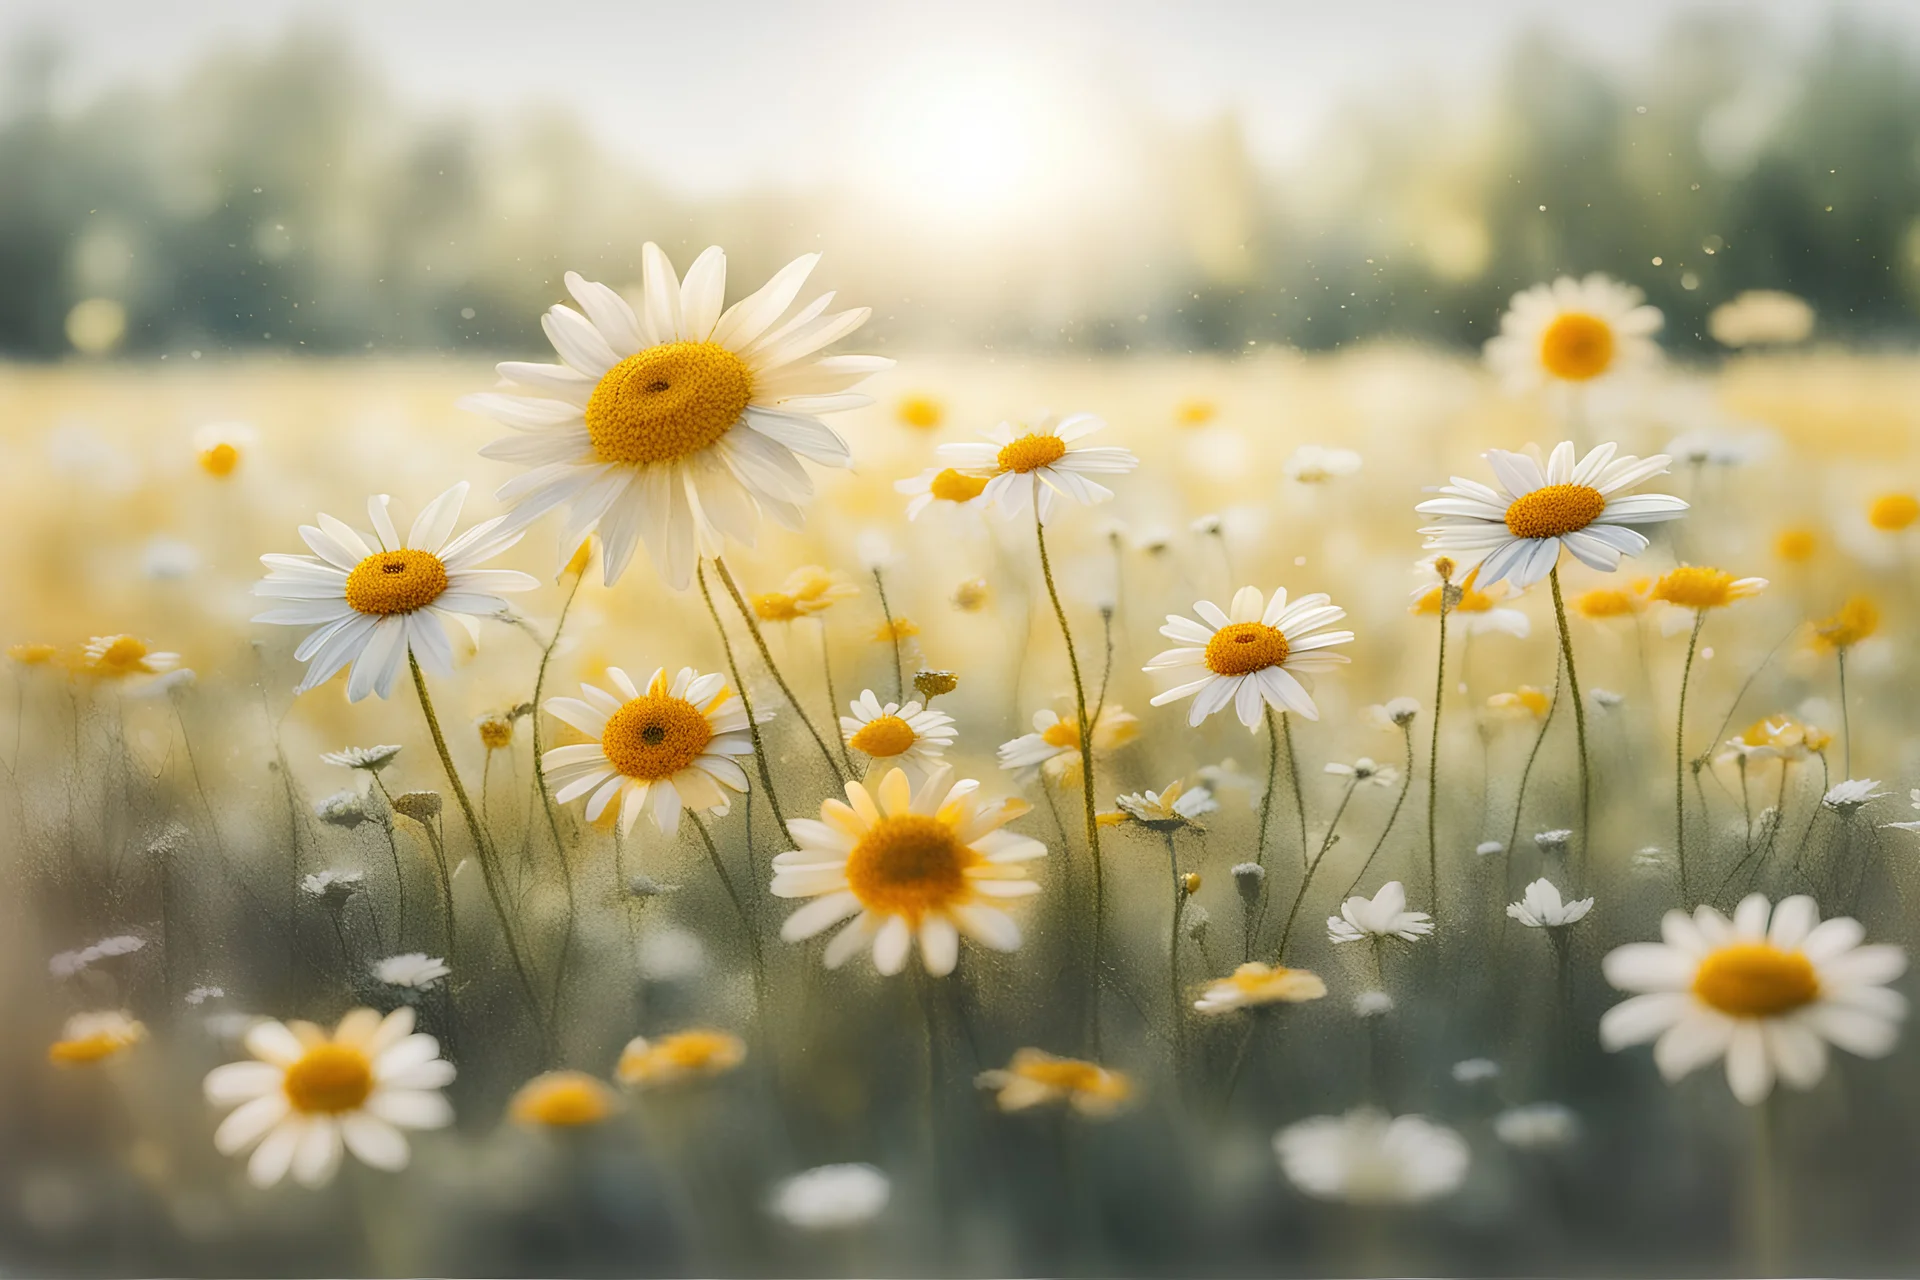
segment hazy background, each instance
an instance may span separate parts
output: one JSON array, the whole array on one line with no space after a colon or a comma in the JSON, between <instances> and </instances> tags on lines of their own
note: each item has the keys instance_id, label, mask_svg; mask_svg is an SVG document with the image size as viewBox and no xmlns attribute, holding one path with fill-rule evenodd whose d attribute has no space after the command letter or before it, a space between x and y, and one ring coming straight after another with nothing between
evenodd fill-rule
<instances>
[{"instance_id":1,"label":"hazy background","mask_svg":"<svg viewBox=\"0 0 1920 1280\"><path fill-rule=\"evenodd\" d=\"M1025 2L935 6L856 1L677 5L460 3L26 0L0 18L0 355L528 349L568 266L623 284L636 277L640 243L659 239L682 266L707 242L725 243L740 287L800 251L827 250L821 278L878 311L869 346L1222 350L1275 342L1317 350L1380 334L1477 343L1513 290L1559 271L1609 270L1646 287L1677 350L1710 348L1703 317L1743 288L1780 287L1810 299L1828 337L1910 340L1920 285L1920 7L1906 2L1556 5L1542 0L1482 0L1481 4Z\"/></svg>"}]
</instances>

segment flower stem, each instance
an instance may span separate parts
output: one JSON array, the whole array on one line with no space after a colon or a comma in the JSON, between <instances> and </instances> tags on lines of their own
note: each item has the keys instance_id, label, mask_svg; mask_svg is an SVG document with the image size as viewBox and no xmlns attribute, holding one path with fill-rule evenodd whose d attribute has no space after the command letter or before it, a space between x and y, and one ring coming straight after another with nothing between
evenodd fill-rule
<instances>
[{"instance_id":1,"label":"flower stem","mask_svg":"<svg viewBox=\"0 0 1920 1280\"><path fill-rule=\"evenodd\" d=\"M825 688L829 701L828 727L833 728L837 726L840 705L836 691L824 617L816 618ZM843 735L836 735L840 758L848 777L852 776L854 769Z\"/></svg>"},{"instance_id":2,"label":"flower stem","mask_svg":"<svg viewBox=\"0 0 1920 1280\"><path fill-rule=\"evenodd\" d=\"M757 767L769 805L783 830L787 823L773 781L765 747L753 709L749 694L741 675L732 646L710 592L704 570L704 562L696 565L696 580L716 629L734 686L742 701Z\"/></svg>"},{"instance_id":3,"label":"flower stem","mask_svg":"<svg viewBox=\"0 0 1920 1280\"><path fill-rule=\"evenodd\" d=\"M1040 510L1039 495L1034 495L1036 541L1041 570L1067 653L1074 689L1080 752L1085 830L1094 877L1094 917L1091 946L1094 995L1092 1007L1091 1036L1096 1054L1100 1050L1098 985L1100 981L1101 923L1104 916L1104 881L1096 803L1092 735L1084 684L1068 621L1051 569Z\"/></svg>"},{"instance_id":4,"label":"flower stem","mask_svg":"<svg viewBox=\"0 0 1920 1280\"><path fill-rule=\"evenodd\" d=\"M1176 1093L1182 1075L1185 1055L1185 1015L1180 982L1180 944L1184 897L1184 888L1179 870L1173 831L1162 832L1168 854L1172 893L1172 919L1170 931L1169 970L1170 1011L1172 1022L1172 1051Z\"/></svg>"},{"instance_id":5,"label":"flower stem","mask_svg":"<svg viewBox=\"0 0 1920 1280\"><path fill-rule=\"evenodd\" d=\"M904 680L899 635L886 593L883 574L876 566L871 572L875 582L877 597L881 607L893 653L893 668L896 702L904 702Z\"/></svg>"},{"instance_id":6,"label":"flower stem","mask_svg":"<svg viewBox=\"0 0 1920 1280\"><path fill-rule=\"evenodd\" d=\"M1836 650L1839 692L1843 730L1843 775L1850 780L1853 776L1851 766L1851 743L1850 714L1846 683L1846 648L1840 648Z\"/></svg>"},{"instance_id":7,"label":"flower stem","mask_svg":"<svg viewBox=\"0 0 1920 1280\"><path fill-rule=\"evenodd\" d=\"M1266 784L1261 803L1258 834L1254 862L1264 870L1272 804L1276 786L1280 745L1279 733L1274 713L1269 706L1264 713L1269 741L1269 765ZM1250 910L1243 939L1243 960L1251 961L1259 920L1263 918L1269 891L1264 877L1262 877L1258 911Z\"/></svg>"},{"instance_id":8,"label":"flower stem","mask_svg":"<svg viewBox=\"0 0 1920 1280\"><path fill-rule=\"evenodd\" d=\"M571 608L585 576L583 564L573 575L573 582L564 600L551 637L545 646L537 669L532 701L532 765L537 789L562 873L562 881L567 899L567 926L562 938L560 954L554 968L552 1006L556 1011L560 1008L561 991L569 961L577 923L577 896L573 870L560 829L555 806L544 768L541 701L551 659L558 644ZM451 935L451 900L448 896L449 930Z\"/></svg>"},{"instance_id":9,"label":"flower stem","mask_svg":"<svg viewBox=\"0 0 1920 1280\"><path fill-rule=\"evenodd\" d=\"M758 928L737 889L706 826L697 813L689 811L687 815L698 833L722 886L740 919L747 938L752 963L756 1002L763 1031L766 1027L767 999L767 974Z\"/></svg>"},{"instance_id":10,"label":"flower stem","mask_svg":"<svg viewBox=\"0 0 1920 1280\"><path fill-rule=\"evenodd\" d=\"M775 662L753 612L722 558L716 556L713 560L717 573L741 616L768 670L781 692L810 734L837 782L844 782L847 775L842 772L841 762L836 758Z\"/></svg>"},{"instance_id":11,"label":"flower stem","mask_svg":"<svg viewBox=\"0 0 1920 1280\"><path fill-rule=\"evenodd\" d=\"M1679 691L1675 741L1675 807L1676 853L1680 882L1682 905L1690 901L1690 893L1685 844L1684 765L1684 722L1691 670L1695 658L1698 641L1706 615L1705 610L1698 610L1692 629Z\"/></svg>"},{"instance_id":12,"label":"flower stem","mask_svg":"<svg viewBox=\"0 0 1920 1280\"><path fill-rule=\"evenodd\" d=\"M423 672L416 656L409 650L408 661L420 704L437 752L468 827L489 897L501 927L503 939L530 1008L541 1021L546 1038L551 1044L552 1030L526 964L498 881L499 873L491 843L476 813L469 795L457 771L431 700Z\"/></svg>"},{"instance_id":13,"label":"flower stem","mask_svg":"<svg viewBox=\"0 0 1920 1280\"><path fill-rule=\"evenodd\" d=\"M1543 745L1559 702L1564 668L1562 662L1557 661L1554 693L1545 716L1541 719L1541 724L1521 775L1516 795L1514 816L1507 847L1507 861L1511 867L1513 850L1522 821L1525 797L1533 768Z\"/></svg>"},{"instance_id":14,"label":"flower stem","mask_svg":"<svg viewBox=\"0 0 1920 1280\"><path fill-rule=\"evenodd\" d=\"M1447 594L1451 587L1443 583L1438 623L1438 648L1428 776L1427 835L1431 908L1437 921L1438 914L1439 889L1437 867L1437 826L1438 752L1445 684L1447 625L1448 617Z\"/></svg>"},{"instance_id":15,"label":"flower stem","mask_svg":"<svg viewBox=\"0 0 1920 1280\"><path fill-rule=\"evenodd\" d=\"M1388 839L1407 797L1410 788L1414 761L1414 748L1410 725L1403 727L1406 749L1406 765L1399 794L1385 824L1369 854L1343 896L1352 895Z\"/></svg>"},{"instance_id":16,"label":"flower stem","mask_svg":"<svg viewBox=\"0 0 1920 1280\"><path fill-rule=\"evenodd\" d=\"M1584 865L1591 840L1590 819L1591 779L1584 707L1578 681L1566 612L1557 565L1550 574L1552 594L1561 645L1575 718L1581 793L1581 858Z\"/></svg>"},{"instance_id":17,"label":"flower stem","mask_svg":"<svg viewBox=\"0 0 1920 1280\"><path fill-rule=\"evenodd\" d=\"M1350 778L1344 793L1321 844L1313 857L1291 906L1282 931L1276 953L1279 964L1284 964L1286 948L1292 928L1307 894L1314 874L1334 842L1337 827L1357 788L1358 776Z\"/></svg>"}]
</instances>

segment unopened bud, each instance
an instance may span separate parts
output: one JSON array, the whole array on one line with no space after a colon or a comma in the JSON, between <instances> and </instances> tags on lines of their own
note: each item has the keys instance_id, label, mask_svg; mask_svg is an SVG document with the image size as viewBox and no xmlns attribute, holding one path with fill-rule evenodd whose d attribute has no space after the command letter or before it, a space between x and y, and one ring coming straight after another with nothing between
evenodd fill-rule
<instances>
[{"instance_id":1,"label":"unopened bud","mask_svg":"<svg viewBox=\"0 0 1920 1280\"><path fill-rule=\"evenodd\" d=\"M1182 878L1182 887L1185 894L1190 896L1199 892L1202 884L1202 876L1196 872L1188 872Z\"/></svg>"},{"instance_id":2,"label":"unopened bud","mask_svg":"<svg viewBox=\"0 0 1920 1280\"><path fill-rule=\"evenodd\" d=\"M1263 889L1266 874L1264 868L1257 863L1247 862L1232 866L1231 872L1240 896L1250 905L1258 901Z\"/></svg>"},{"instance_id":3,"label":"unopened bud","mask_svg":"<svg viewBox=\"0 0 1920 1280\"><path fill-rule=\"evenodd\" d=\"M443 806L443 799L437 792L421 790L402 792L393 798L392 807L395 812L424 824L441 814Z\"/></svg>"},{"instance_id":4,"label":"unopened bud","mask_svg":"<svg viewBox=\"0 0 1920 1280\"><path fill-rule=\"evenodd\" d=\"M920 693L925 701L930 703L934 698L950 693L957 687L958 681L957 673L943 670L923 670L915 674L913 681L916 691Z\"/></svg>"}]
</instances>

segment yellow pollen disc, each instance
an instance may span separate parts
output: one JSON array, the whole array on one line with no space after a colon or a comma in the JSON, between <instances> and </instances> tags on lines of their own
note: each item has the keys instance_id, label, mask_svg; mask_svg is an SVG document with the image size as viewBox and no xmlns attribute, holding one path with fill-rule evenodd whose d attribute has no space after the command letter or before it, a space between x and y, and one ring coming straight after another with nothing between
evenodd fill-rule
<instances>
[{"instance_id":1,"label":"yellow pollen disc","mask_svg":"<svg viewBox=\"0 0 1920 1280\"><path fill-rule=\"evenodd\" d=\"M522 1087L510 1104L511 1114L520 1122L556 1127L579 1127L598 1123L608 1118L614 1110L614 1098L610 1090L594 1077L576 1071L554 1071L536 1078Z\"/></svg>"},{"instance_id":2,"label":"yellow pollen disc","mask_svg":"<svg viewBox=\"0 0 1920 1280\"><path fill-rule=\"evenodd\" d=\"M1075 1059L1036 1056L1019 1058L1012 1065L1012 1074L1062 1092L1088 1094L1117 1100L1126 1096L1128 1089L1124 1078L1105 1070L1094 1063Z\"/></svg>"},{"instance_id":3,"label":"yellow pollen disc","mask_svg":"<svg viewBox=\"0 0 1920 1280\"><path fill-rule=\"evenodd\" d=\"M1059 748L1077 747L1079 743L1078 723L1062 719L1057 721L1041 732L1042 739L1047 745Z\"/></svg>"},{"instance_id":4,"label":"yellow pollen disc","mask_svg":"<svg viewBox=\"0 0 1920 1280\"><path fill-rule=\"evenodd\" d=\"M231 475L238 467L240 460L240 452L232 443L221 442L201 451L198 456L199 464L205 472L215 477L224 478Z\"/></svg>"},{"instance_id":5,"label":"yellow pollen disc","mask_svg":"<svg viewBox=\"0 0 1920 1280\"><path fill-rule=\"evenodd\" d=\"M957 503L964 503L977 497L985 490L987 479L964 475L954 469L948 468L938 473L931 482L930 493L935 499ZM1005 450L1002 450L1003 466ZM1022 470L1029 468L1008 468Z\"/></svg>"},{"instance_id":6,"label":"yellow pollen disc","mask_svg":"<svg viewBox=\"0 0 1920 1280\"><path fill-rule=\"evenodd\" d=\"M857 842L846 863L847 884L864 907L883 914L904 916L916 924L922 915L965 900L971 895L964 871L980 857L956 839L952 828L931 815L906 814L883 817Z\"/></svg>"},{"instance_id":7,"label":"yellow pollen disc","mask_svg":"<svg viewBox=\"0 0 1920 1280\"><path fill-rule=\"evenodd\" d=\"M1570 312L1556 317L1547 327L1541 338L1540 357L1543 366L1553 377L1573 381L1589 380L1606 372L1612 363L1615 351L1615 339L1611 327L1599 318L1586 313Z\"/></svg>"},{"instance_id":8,"label":"yellow pollen disc","mask_svg":"<svg viewBox=\"0 0 1920 1280\"><path fill-rule=\"evenodd\" d=\"M298 1112L310 1114L333 1114L353 1111L362 1106L372 1092L374 1084L372 1063L361 1049L335 1043L324 1043L313 1046L284 1073L283 1090L290 1105Z\"/></svg>"},{"instance_id":9,"label":"yellow pollen disc","mask_svg":"<svg viewBox=\"0 0 1920 1280\"><path fill-rule=\"evenodd\" d=\"M1536 539L1556 537L1586 528L1606 510L1606 499L1594 488L1575 484L1556 484L1546 486L1516 499L1506 510L1505 523L1510 533L1519 538Z\"/></svg>"},{"instance_id":10,"label":"yellow pollen disc","mask_svg":"<svg viewBox=\"0 0 1920 1280\"><path fill-rule=\"evenodd\" d=\"M770 622L791 622L803 616L799 602L790 594L778 592L755 595L750 600L756 615L762 620Z\"/></svg>"},{"instance_id":11,"label":"yellow pollen disc","mask_svg":"<svg viewBox=\"0 0 1920 1280\"><path fill-rule=\"evenodd\" d=\"M500 715L488 715L479 721L477 727L478 734L484 746L489 750L503 749L511 745L513 738L513 723L510 718Z\"/></svg>"},{"instance_id":12,"label":"yellow pollen disc","mask_svg":"<svg viewBox=\"0 0 1920 1280\"><path fill-rule=\"evenodd\" d=\"M1043 434L1030 434L1013 441L1000 449L996 462L1002 472L1028 473L1058 461L1067 453L1066 443L1056 436Z\"/></svg>"},{"instance_id":13,"label":"yellow pollen disc","mask_svg":"<svg viewBox=\"0 0 1920 1280\"><path fill-rule=\"evenodd\" d=\"M657 1046L662 1058L681 1068L696 1070L711 1067L724 1069L737 1063L743 1052L743 1046L737 1037L717 1032L693 1031L668 1036Z\"/></svg>"},{"instance_id":14,"label":"yellow pollen disc","mask_svg":"<svg viewBox=\"0 0 1920 1280\"><path fill-rule=\"evenodd\" d=\"M447 590L449 583L446 567L438 557L421 550L402 549L377 552L359 562L348 576L345 588L346 601L357 612L372 615L388 615L413 611L429 605Z\"/></svg>"},{"instance_id":15,"label":"yellow pollen disc","mask_svg":"<svg viewBox=\"0 0 1920 1280\"><path fill-rule=\"evenodd\" d=\"M692 764L712 740L713 731L705 716L691 703L682 698L650 694L628 702L609 718L602 735L602 748L613 767L624 775L651 782L669 778Z\"/></svg>"},{"instance_id":16,"label":"yellow pollen disc","mask_svg":"<svg viewBox=\"0 0 1920 1280\"><path fill-rule=\"evenodd\" d=\"M1657 600L1697 610L1724 606L1731 602L1732 575L1716 569L1694 566L1680 566L1663 575L1655 584L1653 595Z\"/></svg>"},{"instance_id":17,"label":"yellow pollen disc","mask_svg":"<svg viewBox=\"0 0 1920 1280\"><path fill-rule=\"evenodd\" d=\"M944 408L939 400L924 395L909 395L899 402L897 410L899 420L906 425L925 430L939 426L944 417Z\"/></svg>"},{"instance_id":18,"label":"yellow pollen disc","mask_svg":"<svg viewBox=\"0 0 1920 1280\"><path fill-rule=\"evenodd\" d=\"M623 360L604 375L591 394L584 415L596 456L603 462L645 465L687 456L713 445L737 422L752 398L752 375L745 363L727 348L713 342L672 342L651 347Z\"/></svg>"},{"instance_id":19,"label":"yellow pollen disc","mask_svg":"<svg viewBox=\"0 0 1920 1280\"><path fill-rule=\"evenodd\" d=\"M1221 676L1238 676L1281 665L1287 660L1290 650L1286 637L1276 628L1257 622L1231 624L1218 630L1206 646L1204 661L1209 670Z\"/></svg>"},{"instance_id":20,"label":"yellow pollen disc","mask_svg":"<svg viewBox=\"0 0 1920 1280\"><path fill-rule=\"evenodd\" d=\"M910 749L917 740L917 735L905 720L895 715L883 715L869 722L853 735L848 746L871 757L887 757L896 756Z\"/></svg>"},{"instance_id":21,"label":"yellow pollen disc","mask_svg":"<svg viewBox=\"0 0 1920 1280\"><path fill-rule=\"evenodd\" d=\"M48 1049L48 1061L62 1065L78 1065L101 1061L112 1056L128 1046L130 1041L123 1037L104 1032L99 1032L85 1037L54 1042Z\"/></svg>"},{"instance_id":22,"label":"yellow pollen disc","mask_svg":"<svg viewBox=\"0 0 1920 1280\"><path fill-rule=\"evenodd\" d=\"M1795 527L1780 531L1775 542L1775 553L1780 559L1790 562L1803 562L1811 558L1819 548L1818 535L1810 529Z\"/></svg>"},{"instance_id":23,"label":"yellow pollen disc","mask_svg":"<svg viewBox=\"0 0 1920 1280\"><path fill-rule=\"evenodd\" d=\"M149 651L145 643L136 637L129 635L122 635L114 638L100 653L95 661L98 666L115 669L135 667L146 657Z\"/></svg>"},{"instance_id":24,"label":"yellow pollen disc","mask_svg":"<svg viewBox=\"0 0 1920 1280\"><path fill-rule=\"evenodd\" d=\"M1709 954L1699 965L1693 983L1694 994L1713 1008L1734 1017L1756 1018L1777 1016L1815 1001L1819 995L1819 982L1811 962L1798 951L1784 951L1766 943L1742 943L1723 947Z\"/></svg>"},{"instance_id":25,"label":"yellow pollen disc","mask_svg":"<svg viewBox=\"0 0 1920 1280\"><path fill-rule=\"evenodd\" d=\"M1920 519L1920 500L1910 494L1896 493L1882 496L1874 500L1868 509L1868 519L1874 528L1887 532L1898 532L1906 529Z\"/></svg>"}]
</instances>

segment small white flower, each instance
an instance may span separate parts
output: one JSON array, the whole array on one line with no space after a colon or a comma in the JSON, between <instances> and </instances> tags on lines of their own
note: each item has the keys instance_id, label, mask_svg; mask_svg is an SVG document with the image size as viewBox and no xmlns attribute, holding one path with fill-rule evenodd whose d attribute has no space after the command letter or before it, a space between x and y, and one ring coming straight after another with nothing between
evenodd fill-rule
<instances>
[{"instance_id":1,"label":"small white flower","mask_svg":"<svg viewBox=\"0 0 1920 1280\"><path fill-rule=\"evenodd\" d=\"M1392 766L1379 764L1367 757L1360 757L1351 765L1339 762L1331 762L1325 765L1324 771L1331 775L1354 778L1355 783L1390 788L1398 782L1400 775L1398 770Z\"/></svg>"},{"instance_id":2,"label":"small white flower","mask_svg":"<svg viewBox=\"0 0 1920 1280\"><path fill-rule=\"evenodd\" d=\"M1050 415L1029 429L1007 422L984 434L988 443L951 443L940 446L939 455L964 474L988 478L984 498L1002 516L1012 519L1027 513L1037 502L1040 523L1048 522L1060 497L1091 505L1113 498L1112 491L1088 477L1129 473L1138 466L1138 458L1125 448L1076 446L1076 442L1107 425L1098 417L1082 413L1058 419Z\"/></svg>"},{"instance_id":3,"label":"small white flower","mask_svg":"<svg viewBox=\"0 0 1920 1280\"><path fill-rule=\"evenodd\" d=\"M334 895L344 896L358 890L364 882L364 873L357 871L345 871L329 869L307 875L300 881L300 888L305 893L318 899Z\"/></svg>"},{"instance_id":4,"label":"small white flower","mask_svg":"<svg viewBox=\"0 0 1920 1280\"><path fill-rule=\"evenodd\" d=\"M323 798L314 804L315 814L325 823L350 829L368 820L369 816L363 799L357 791L343 790Z\"/></svg>"},{"instance_id":5,"label":"small white flower","mask_svg":"<svg viewBox=\"0 0 1920 1280\"><path fill-rule=\"evenodd\" d=\"M1509 1146L1524 1150L1538 1150L1568 1145L1579 1135L1579 1118L1568 1108L1557 1103L1543 1102L1507 1109L1496 1116L1492 1124L1496 1137Z\"/></svg>"},{"instance_id":6,"label":"small white flower","mask_svg":"<svg viewBox=\"0 0 1920 1280\"><path fill-rule=\"evenodd\" d=\"M368 747L348 747L339 751L322 753L320 759L325 763L350 769L377 772L393 761L402 749L400 745L376 745Z\"/></svg>"},{"instance_id":7,"label":"small white flower","mask_svg":"<svg viewBox=\"0 0 1920 1280\"><path fill-rule=\"evenodd\" d=\"M135 935L118 935L100 940L84 948L58 954L49 959L49 970L52 976L62 978L74 976L101 959L131 954L145 947L145 940Z\"/></svg>"},{"instance_id":8,"label":"small white flower","mask_svg":"<svg viewBox=\"0 0 1920 1280\"><path fill-rule=\"evenodd\" d=\"M1564 854L1574 833L1569 829L1553 829L1536 833L1533 838L1541 852L1549 854Z\"/></svg>"},{"instance_id":9,"label":"small white flower","mask_svg":"<svg viewBox=\"0 0 1920 1280\"><path fill-rule=\"evenodd\" d=\"M925 708L919 700L882 704L870 688L849 704L850 714L839 717L839 724L845 745L875 761L906 768L913 777L924 778L940 764L942 755L958 735L953 718L942 711Z\"/></svg>"},{"instance_id":10,"label":"small white flower","mask_svg":"<svg viewBox=\"0 0 1920 1280\"><path fill-rule=\"evenodd\" d=\"M206 985L193 988L184 997L186 1002L191 1006L199 1006L209 1000L225 998L226 993L222 987L211 985Z\"/></svg>"},{"instance_id":11,"label":"small white flower","mask_svg":"<svg viewBox=\"0 0 1920 1280\"><path fill-rule=\"evenodd\" d=\"M869 1164L851 1163L821 1166L787 1178L776 1187L769 1201L769 1212L789 1225L807 1232L850 1228L868 1222L885 1209L891 1194L891 1182L883 1172Z\"/></svg>"},{"instance_id":12,"label":"small white flower","mask_svg":"<svg viewBox=\"0 0 1920 1280\"><path fill-rule=\"evenodd\" d=\"M1868 802L1891 794L1877 789L1880 785L1879 780L1865 779L1849 779L1836 784L1824 795L1822 802L1825 806L1843 815L1850 815Z\"/></svg>"},{"instance_id":13,"label":"small white flower","mask_svg":"<svg viewBox=\"0 0 1920 1280\"><path fill-rule=\"evenodd\" d=\"M1406 911L1406 891L1400 881L1389 881L1371 899L1361 896L1350 897L1342 904L1340 916L1328 918L1329 940L1336 943L1359 941L1368 938L1395 937L1411 942L1431 933L1434 927L1427 913Z\"/></svg>"},{"instance_id":14,"label":"small white flower","mask_svg":"<svg viewBox=\"0 0 1920 1280\"><path fill-rule=\"evenodd\" d=\"M1369 990L1357 994L1353 999L1352 1006L1354 1013L1360 1018L1369 1019L1383 1016L1393 1011L1395 1004L1393 997L1387 992L1378 990Z\"/></svg>"},{"instance_id":15,"label":"small white flower","mask_svg":"<svg viewBox=\"0 0 1920 1280\"><path fill-rule=\"evenodd\" d=\"M1558 888L1544 877L1528 884L1521 901L1509 904L1506 914L1529 928L1556 928L1568 926L1585 917L1594 905L1593 897L1565 902Z\"/></svg>"},{"instance_id":16,"label":"small white flower","mask_svg":"<svg viewBox=\"0 0 1920 1280\"><path fill-rule=\"evenodd\" d=\"M1475 848L1476 855L1484 857L1501 853L1505 851L1505 843L1497 840L1489 840L1480 843Z\"/></svg>"},{"instance_id":17,"label":"small white flower","mask_svg":"<svg viewBox=\"0 0 1920 1280\"><path fill-rule=\"evenodd\" d=\"M1498 1077L1501 1070L1497 1062L1487 1058L1473 1058L1456 1062L1451 1069L1452 1076L1455 1081L1462 1084L1478 1083Z\"/></svg>"},{"instance_id":18,"label":"small white flower","mask_svg":"<svg viewBox=\"0 0 1920 1280\"><path fill-rule=\"evenodd\" d=\"M1471 1160L1468 1145L1456 1131L1418 1116L1391 1117L1373 1109L1360 1109L1343 1116L1320 1116L1290 1126L1276 1133L1273 1144L1284 1173L1296 1188L1318 1199L1373 1205L1412 1205L1454 1192L1463 1180Z\"/></svg>"},{"instance_id":19,"label":"small white flower","mask_svg":"<svg viewBox=\"0 0 1920 1280\"><path fill-rule=\"evenodd\" d=\"M1116 798L1116 805L1133 820L1156 830L1172 830L1192 824L1201 816L1217 811L1219 806L1205 786L1186 791L1182 782L1176 781L1160 792L1146 791L1122 795Z\"/></svg>"},{"instance_id":20,"label":"small white flower","mask_svg":"<svg viewBox=\"0 0 1920 1280\"><path fill-rule=\"evenodd\" d=\"M372 972L376 979L385 984L423 990L429 989L452 972L443 960L419 952L391 956L378 961L372 966Z\"/></svg>"},{"instance_id":21,"label":"small white flower","mask_svg":"<svg viewBox=\"0 0 1920 1280\"><path fill-rule=\"evenodd\" d=\"M1369 707L1368 712L1369 718L1382 727L1397 727L1404 728L1412 723L1419 713L1420 705L1414 698L1402 696L1392 699L1386 703Z\"/></svg>"}]
</instances>

